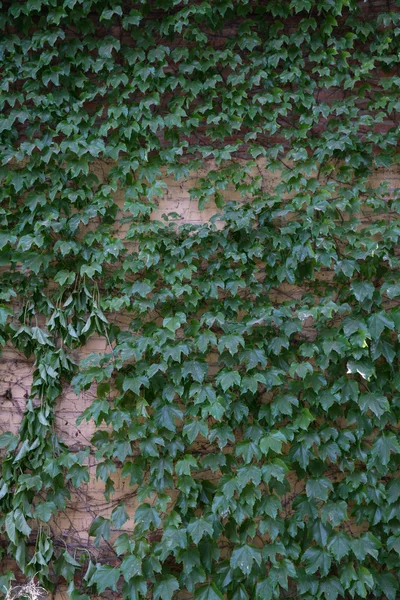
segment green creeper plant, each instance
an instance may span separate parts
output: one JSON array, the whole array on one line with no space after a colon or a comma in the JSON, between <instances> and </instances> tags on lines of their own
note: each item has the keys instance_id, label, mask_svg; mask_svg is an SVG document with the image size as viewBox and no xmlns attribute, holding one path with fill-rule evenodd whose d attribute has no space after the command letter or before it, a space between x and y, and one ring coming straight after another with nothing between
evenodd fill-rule
<instances>
[{"instance_id":1,"label":"green creeper plant","mask_svg":"<svg viewBox=\"0 0 400 600\"><path fill-rule=\"evenodd\" d=\"M400 567L399 391L400 274L399 264L400 192L392 183L398 161L400 16L399 1L309 0L142 0L134 3L99 0L5 0L1 4L0 230L0 339L33 360L33 379L19 433L3 431L0 491L1 572L0 591L5 597L14 577L52 591L66 584L70 600L84 600L96 596L170 600L184 594L197 600L398 598ZM96 477L102 481L112 516L93 515L90 546L67 539L60 545L51 525L89 478L88 457L96 458ZM189 192L202 209L214 201L219 212L206 225L179 224L174 213L156 221L152 216L171 179L182 180L208 164ZM61 437L55 422L58 399L70 383L78 394L90 389L96 396L79 420L93 421L97 428L89 445L74 452ZM108 349L77 363L76 354L93 335L105 338ZM113 474L119 470L128 483L134 503L114 502ZM279 171L280 182L271 190L265 172ZM103 180L96 175L95 160L106 169ZM384 172L379 185L370 176Z\"/></svg>"}]
</instances>

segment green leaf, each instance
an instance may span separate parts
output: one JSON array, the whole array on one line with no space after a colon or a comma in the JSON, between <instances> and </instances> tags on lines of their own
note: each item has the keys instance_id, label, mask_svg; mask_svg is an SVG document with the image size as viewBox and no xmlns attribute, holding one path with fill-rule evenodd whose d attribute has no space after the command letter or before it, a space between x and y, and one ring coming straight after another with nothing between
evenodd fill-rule
<instances>
[{"instance_id":1,"label":"green leaf","mask_svg":"<svg viewBox=\"0 0 400 600\"><path fill-rule=\"evenodd\" d=\"M236 355L240 346L244 347L245 343L243 337L239 335L235 334L227 334L223 335L219 338L217 346L219 351L222 352L226 347L231 355Z\"/></svg>"},{"instance_id":2,"label":"green leaf","mask_svg":"<svg viewBox=\"0 0 400 600\"><path fill-rule=\"evenodd\" d=\"M53 514L57 513L57 508L54 502L41 502L35 506L34 514L35 518L38 518L44 522L48 522Z\"/></svg>"},{"instance_id":3,"label":"green leaf","mask_svg":"<svg viewBox=\"0 0 400 600\"><path fill-rule=\"evenodd\" d=\"M191 469L198 470L198 464L196 460L193 456L189 455L185 455L183 459L178 461L176 464L175 469L177 475L191 475Z\"/></svg>"},{"instance_id":4,"label":"green leaf","mask_svg":"<svg viewBox=\"0 0 400 600\"><path fill-rule=\"evenodd\" d=\"M259 550L254 546L246 544L234 549L231 556L230 564L233 569L237 568L241 570L244 575L249 575L252 570L254 562L259 565L261 564L261 555Z\"/></svg>"},{"instance_id":5,"label":"green leaf","mask_svg":"<svg viewBox=\"0 0 400 600\"><path fill-rule=\"evenodd\" d=\"M127 512L126 513L125 504L121 504L113 510L111 514L111 522L119 529L124 525L129 518L129 516Z\"/></svg>"},{"instance_id":6,"label":"green leaf","mask_svg":"<svg viewBox=\"0 0 400 600\"><path fill-rule=\"evenodd\" d=\"M196 438L200 435L204 437L208 437L208 433L209 433L207 424L203 421L199 419L200 420L194 420L184 425L183 430L183 434L187 437L190 444L193 443Z\"/></svg>"},{"instance_id":7,"label":"green leaf","mask_svg":"<svg viewBox=\"0 0 400 600\"><path fill-rule=\"evenodd\" d=\"M377 560L378 558L378 551L382 545L378 539L372 534L372 533L368 532L364 534L361 534L359 538L356 538L351 541L351 549L359 561L363 561L368 554Z\"/></svg>"},{"instance_id":8,"label":"green leaf","mask_svg":"<svg viewBox=\"0 0 400 600\"><path fill-rule=\"evenodd\" d=\"M374 286L367 282L353 281L350 287L354 295L359 302L362 302L367 299L371 299L374 291Z\"/></svg>"},{"instance_id":9,"label":"green leaf","mask_svg":"<svg viewBox=\"0 0 400 600\"><path fill-rule=\"evenodd\" d=\"M375 585L374 578L371 573L368 569L364 567L360 567L357 572L357 580L355 584L355 589L356 593L360 595L363 598L367 597L368 590L372 590Z\"/></svg>"},{"instance_id":10,"label":"green leaf","mask_svg":"<svg viewBox=\"0 0 400 600\"><path fill-rule=\"evenodd\" d=\"M164 318L163 323L163 327L164 327L172 332L175 332L182 324L182 323L186 322L186 316L182 313L178 313L178 314L172 317L168 317Z\"/></svg>"},{"instance_id":11,"label":"green leaf","mask_svg":"<svg viewBox=\"0 0 400 600\"><path fill-rule=\"evenodd\" d=\"M31 532L31 528L28 524L24 515L20 509L15 509L13 517L16 529L24 535L29 536Z\"/></svg>"},{"instance_id":12,"label":"green leaf","mask_svg":"<svg viewBox=\"0 0 400 600\"><path fill-rule=\"evenodd\" d=\"M282 394L284 395L279 395L274 398L271 406L272 416L275 418L282 414L290 416L293 411L293 406L298 406L299 403L297 398L293 395L289 394Z\"/></svg>"},{"instance_id":13,"label":"green leaf","mask_svg":"<svg viewBox=\"0 0 400 600\"><path fill-rule=\"evenodd\" d=\"M337 577L332 577L321 582L319 586L319 591L323 596L327 600L336 600L339 596L343 597L345 593L343 587Z\"/></svg>"},{"instance_id":14,"label":"green leaf","mask_svg":"<svg viewBox=\"0 0 400 600\"><path fill-rule=\"evenodd\" d=\"M388 485L386 489L387 497L389 504L392 504L397 501L400 497L400 479L392 479Z\"/></svg>"},{"instance_id":15,"label":"green leaf","mask_svg":"<svg viewBox=\"0 0 400 600\"><path fill-rule=\"evenodd\" d=\"M36 340L40 345L48 345L52 346L54 345L50 338L49 334L40 328L38 327L32 327L31 329L32 335L32 339Z\"/></svg>"},{"instance_id":16,"label":"green leaf","mask_svg":"<svg viewBox=\"0 0 400 600\"><path fill-rule=\"evenodd\" d=\"M272 600L274 592L274 588L268 580L269 579L265 579L260 581L259 581L256 586L256 600Z\"/></svg>"},{"instance_id":17,"label":"green leaf","mask_svg":"<svg viewBox=\"0 0 400 600\"><path fill-rule=\"evenodd\" d=\"M384 594L388 600L396 600L396 595L399 589L399 584L395 577L390 573L380 573L379 578L379 584Z\"/></svg>"},{"instance_id":18,"label":"green leaf","mask_svg":"<svg viewBox=\"0 0 400 600\"><path fill-rule=\"evenodd\" d=\"M95 570L88 583L88 585L95 585L99 594L103 593L106 589L110 588L116 592L117 590L117 584L120 577L121 572L119 568L115 568L111 566L107 565L102 565L97 563L95 569Z\"/></svg>"},{"instance_id":19,"label":"green leaf","mask_svg":"<svg viewBox=\"0 0 400 600\"><path fill-rule=\"evenodd\" d=\"M197 383L202 383L204 379L208 373L208 364L204 362L194 361L185 361L182 368L182 373L184 377L188 377L190 375L194 381L199 382Z\"/></svg>"},{"instance_id":20,"label":"green leaf","mask_svg":"<svg viewBox=\"0 0 400 600\"><path fill-rule=\"evenodd\" d=\"M222 390L225 392L234 386L239 386L241 382L241 378L240 374L236 371L221 371L216 378L217 383L221 386Z\"/></svg>"},{"instance_id":21,"label":"green leaf","mask_svg":"<svg viewBox=\"0 0 400 600\"><path fill-rule=\"evenodd\" d=\"M167 575L162 579L155 582L153 592L154 600L171 600L173 595L175 591L179 589L179 584L176 578L171 575Z\"/></svg>"},{"instance_id":22,"label":"green leaf","mask_svg":"<svg viewBox=\"0 0 400 600\"><path fill-rule=\"evenodd\" d=\"M366 361L356 361L350 360L347 364L347 372L355 374L357 373L362 376L365 380L369 380L373 376L375 375L375 370L374 366L370 363Z\"/></svg>"},{"instance_id":23,"label":"green leaf","mask_svg":"<svg viewBox=\"0 0 400 600\"><path fill-rule=\"evenodd\" d=\"M148 282L142 281L136 281L133 285L131 289L131 293L136 294L143 298L144 298L152 291L152 287L150 286Z\"/></svg>"},{"instance_id":24,"label":"green leaf","mask_svg":"<svg viewBox=\"0 0 400 600\"><path fill-rule=\"evenodd\" d=\"M85 482L89 482L90 478L87 467L76 464L71 466L67 475L67 479L71 481L74 487L78 487Z\"/></svg>"},{"instance_id":25,"label":"green leaf","mask_svg":"<svg viewBox=\"0 0 400 600\"><path fill-rule=\"evenodd\" d=\"M337 501L339 502L328 501L323 505L321 512L322 521L325 523L329 520L333 527L337 526L348 519L347 512L347 505L345 501Z\"/></svg>"},{"instance_id":26,"label":"green leaf","mask_svg":"<svg viewBox=\"0 0 400 600\"><path fill-rule=\"evenodd\" d=\"M387 434L378 435L374 440L371 451L371 457L375 464L387 465L390 460L391 453L400 454L400 445L395 435L391 433Z\"/></svg>"},{"instance_id":27,"label":"green leaf","mask_svg":"<svg viewBox=\"0 0 400 600\"><path fill-rule=\"evenodd\" d=\"M158 513L155 508L151 507L148 503L144 503L137 508L134 518L135 522L139 523L143 523L146 530L152 525L156 528L160 525L161 521Z\"/></svg>"},{"instance_id":28,"label":"green leaf","mask_svg":"<svg viewBox=\"0 0 400 600\"><path fill-rule=\"evenodd\" d=\"M370 393L361 394L359 398L359 402L361 409L365 414L370 409L378 418L385 412L390 410L389 402L386 397L379 394L370 392Z\"/></svg>"},{"instance_id":29,"label":"green leaf","mask_svg":"<svg viewBox=\"0 0 400 600\"><path fill-rule=\"evenodd\" d=\"M5 526L6 532L8 537L12 543L17 544L17 536L16 527L14 519L14 514L15 513L11 512L6 515L5 520Z\"/></svg>"},{"instance_id":30,"label":"green leaf","mask_svg":"<svg viewBox=\"0 0 400 600\"><path fill-rule=\"evenodd\" d=\"M314 479L310 478L307 482L306 487L306 493L309 498L316 498L325 501L328 499L329 492L333 489L332 481L322 477L318 479Z\"/></svg>"},{"instance_id":31,"label":"green leaf","mask_svg":"<svg viewBox=\"0 0 400 600\"><path fill-rule=\"evenodd\" d=\"M180 421L182 418L182 411L175 407L169 404L165 404L158 408L155 413L155 422L159 428L165 428L171 431L176 431L176 427L175 420Z\"/></svg>"},{"instance_id":32,"label":"green leaf","mask_svg":"<svg viewBox=\"0 0 400 600\"><path fill-rule=\"evenodd\" d=\"M381 335L385 328L392 330L394 329L394 323L391 319L387 317L385 313L378 313L371 315L368 319L368 329L371 335L374 340L378 339Z\"/></svg>"},{"instance_id":33,"label":"green leaf","mask_svg":"<svg viewBox=\"0 0 400 600\"><path fill-rule=\"evenodd\" d=\"M100 516L95 518L91 525L89 529L89 536L96 536L95 545L98 546L101 538L102 537L107 541L110 535L110 522L103 517Z\"/></svg>"},{"instance_id":34,"label":"green leaf","mask_svg":"<svg viewBox=\"0 0 400 600\"><path fill-rule=\"evenodd\" d=\"M19 437L10 432L5 432L0 435L0 448L7 448L11 452L16 449L19 441Z\"/></svg>"},{"instance_id":35,"label":"green leaf","mask_svg":"<svg viewBox=\"0 0 400 600\"><path fill-rule=\"evenodd\" d=\"M314 574L319 570L322 576L326 576L329 572L331 565L331 558L330 554L326 550L316 547L311 547L303 554L302 558L306 563L306 574Z\"/></svg>"},{"instance_id":36,"label":"green leaf","mask_svg":"<svg viewBox=\"0 0 400 600\"><path fill-rule=\"evenodd\" d=\"M348 555L351 549L350 538L346 533L338 531L334 533L331 537L328 543L327 547L332 554L336 561L340 561L343 557Z\"/></svg>"},{"instance_id":37,"label":"green leaf","mask_svg":"<svg viewBox=\"0 0 400 600\"><path fill-rule=\"evenodd\" d=\"M224 596L218 589L214 583L200 587L195 590L194 596L195 600L224 600Z\"/></svg>"},{"instance_id":38,"label":"green leaf","mask_svg":"<svg viewBox=\"0 0 400 600\"><path fill-rule=\"evenodd\" d=\"M187 525L187 531L190 536L195 544L197 545L202 538L206 535L213 536L213 526L206 519L202 518L198 518Z\"/></svg>"},{"instance_id":39,"label":"green leaf","mask_svg":"<svg viewBox=\"0 0 400 600\"><path fill-rule=\"evenodd\" d=\"M121 572L125 581L130 581L133 577L142 575L142 560L139 556L131 555L125 555L121 565Z\"/></svg>"},{"instance_id":40,"label":"green leaf","mask_svg":"<svg viewBox=\"0 0 400 600\"><path fill-rule=\"evenodd\" d=\"M385 290L386 293L389 299L392 299L397 297L400 296L400 284L394 284L392 285L388 285Z\"/></svg>"},{"instance_id":41,"label":"green leaf","mask_svg":"<svg viewBox=\"0 0 400 600\"><path fill-rule=\"evenodd\" d=\"M288 441L287 440L283 433L277 430L278 431L273 431L264 437L260 441L260 448L263 454L268 455L270 450L278 454L282 454L282 445Z\"/></svg>"},{"instance_id":42,"label":"green leaf","mask_svg":"<svg viewBox=\"0 0 400 600\"><path fill-rule=\"evenodd\" d=\"M149 388L149 379L145 376L139 376L137 377L126 377L123 381L122 388L124 392L130 390L135 394L139 396L141 388L144 387Z\"/></svg>"},{"instance_id":43,"label":"green leaf","mask_svg":"<svg viewBox=\"0 0 400 600\"><path fill-rule=\"evenodd\" d=\"M55 275L54 280L55 282L60 284L61 285L71 285L74 283L76 275L74 272L69 271L65 270L61 270Z\"/></svg>"}]
</instances>

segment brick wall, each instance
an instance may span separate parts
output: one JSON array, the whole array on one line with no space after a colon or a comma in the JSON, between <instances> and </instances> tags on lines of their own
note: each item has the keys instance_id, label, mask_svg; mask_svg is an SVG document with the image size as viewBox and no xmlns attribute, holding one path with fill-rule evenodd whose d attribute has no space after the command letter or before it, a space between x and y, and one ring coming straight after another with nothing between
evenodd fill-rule
<instances>
[{"instance_id":1,"label":"brick wall","mask_svg":"<svg viewBox=\"0 0 400 600\"><path fill-rule=\"evenodd\" d=\"M103 493L104 485L95 478L95 457L90 457L89 462L91 481L73 494L66 510L58 515L50 524L56 543L63 547L63 540L78 546L87 546L95 559L98 553L93 544L93 538L88 539L88 530L93 519L97 516L102 515L107 517L120 500L124 500L131 515L135 505L134 488L129 488L129 478L122 478L119 473L113 475L116 492L110 503L106 502ZM17 431L24 409L27 396L30 390L33 361L18 353L9 343L0 357L0 432L9 431ZM190 199L190 189L196 185L197 180L216 166L209 162L201 171L192 174L185 180L178 181L166 179L168 186L151 218L160 220L163 213L175 212L180 215L179 223L206 223L217 210L212 203L203 211L198 210L197 201ZM58 403L56 413L56 427L59 435L74 450L81 448L88 444L95 429L93 423L84 423L76 427L76 419L93 400L94 392L88 391L77 397L71 388L66 388ZM392 188L400 187L400 168L376 170L371 182L376 185L383 180L389 180ZM78 360L88 353L106 351L106 339L93 336L88 344L74 357ZM279 174L265 171L261 163L257 166L257 174L262 174L264 186L267 191L272 191L280 179ZM110 163L96 162L92 166L100 181L104 181L111 166ZM286 292L301 294L301 289L296 290L284 283L276 297L277 301L287 299ZM229 200L241 200L234 189L227 189L224 196ZM120 313L117 320L120 327L128 327L129 317ZM61 587L53 597L57 600L69 598ZM301 491L302 483L293 479L293 492L297 494ZM112 557L111 549L103 546L100 553L104 557ZM122 212L123 193L115 195ZM126 225L121 225L118 234L124 236ZM125 524L125 530L133 529L131 520ZM329 277L330 273L323 275Z\"/></svg>"}]
</instances>

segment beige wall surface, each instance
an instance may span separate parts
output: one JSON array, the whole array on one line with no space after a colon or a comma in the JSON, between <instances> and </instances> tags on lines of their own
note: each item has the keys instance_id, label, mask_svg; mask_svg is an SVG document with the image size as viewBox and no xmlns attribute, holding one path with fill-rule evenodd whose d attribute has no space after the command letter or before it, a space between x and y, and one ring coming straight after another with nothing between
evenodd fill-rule
<instances>
[{"instance_id":1,"label":"beige wall surface","mask_svg":"<svg viewBox=\"0 0 400 600\"><path fill-rule=\"evenodd\" d=\"M95 461L92 455L89 459L91 477L90 482L74 492L66 510L60 513L50 524L56 542L62 547L63 540L74 545L87 547L96 559L99 551L93 544L93 538L88 539L88 529L95 516L108 516L121 499L125 501L132 514L135 504L134 489L129 487L129 478L124 479L117 472L113 477L115 484L115 494L108 504L103 495L104 484L95 478ZM0 433L7 431L17 431L30 389L32 374L33 361L18 353L9 343L0 357ZM199 177L204 177L209 169L213 169L216 165L209 164L198 172L192 174L185 180L178 181L166 179L167 187L164 196L158 200L158 207L152 214L152 219L161 219L163 213L176 212L180 217L177 222L199 224L207 222L218 210L211 202L202 212L198 209L197 200L191 199L189 191L195 186ZM89 390L77 398L71 387L67 387L58 402L56 413L56 426L59 436L73 449L82 448L90 443L90 439L95 429L94 424L83 422L80 426L76 426L76 419L93 400L95 394ZM390 188L400 188L400 168L390 170L386 169L378 169L370 182L375 185L384 180L390 181ZM98 337L92 337L87 346L74 356L79 360L88 353L106 351L106 340ZM260 164L257 169L262 175L265 190L272 192L275 186L281 180L279 174L265 171ZM100 181L104 181L110 168L110 164L97 162L92 166ZM226 200L241 200L241 196L232 188L225 191ZM120 325L127 326L130 318L121 313L116 320ZM53 597L57 600L68 598L65 590L59 589ZM303 483L293 480L293 495L299 493ZM100 551L103 557L111 554L111 550L104 546ZM122 211L123 193L116 195L116 199ZM125 226L121 225L118 234L123 238L126 231ZM125 524L126 530L132 529L132 519ZM281 299L286 299L284 284ZM291 288L291 294L297 292Z\"/></svg>"}]
</instances>

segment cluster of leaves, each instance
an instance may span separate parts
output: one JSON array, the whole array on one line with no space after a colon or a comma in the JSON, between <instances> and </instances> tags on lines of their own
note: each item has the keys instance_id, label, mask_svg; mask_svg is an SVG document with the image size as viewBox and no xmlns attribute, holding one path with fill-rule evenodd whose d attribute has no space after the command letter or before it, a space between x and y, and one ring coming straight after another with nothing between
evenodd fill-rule
<instances>
[{"instance_id":1,"label":"cluster of leaves","mask_svg":"<svg viewBox=\"0 0 400 600\"><path fill-rule=\"evenodd\" d=\"M0 482L0 522L4 561L12 558L25 577L36 577L47 590L64 580L71 600L112 593L127 599L170 600L184 591L201 600L397 598L400 572L400 481L399 477L400 351L400 203L397 190L369 183L372 170L397 163L400 26L399 2L339 0L143 0L133 3L102 0L3 0L0 17L2 80L0 84L1 272L0 336L2 345L9 343L35 361L32 387L18 434L3 432L0 445L5 451ZM115 549L112 561L56 544L50 524L67 505L72 490L89 481L87 458L91 452L97 460L96 474L110 503L114 493L113 474L119 469L136 497L134 506L117 503L109 519L97 515L89 531L97 546ZM173 215L160 222L150 218L170 179L184 179L206 161L213 165L190 191L202 208L213 200L221 212L205 226L177 225ZM77 393L93 388L97 397L81 418L100 424L89 447L74 453L56 433L55 412L58 398L71 381ZM72 356L94 335L107 339L108 352L91 356L78 367ZM281 183L267 192L263 170L281 170ZM106 177L101 182L90 167L96 159L108 164ZM0 593L6 592L13 574L2 570ZM129 315L129 327L117 326L119 314ZM230 202L230 191L243 195L243 202ZM123 206L117 204L118 192L124 194Z\"/></svg>"}]
</instances>

